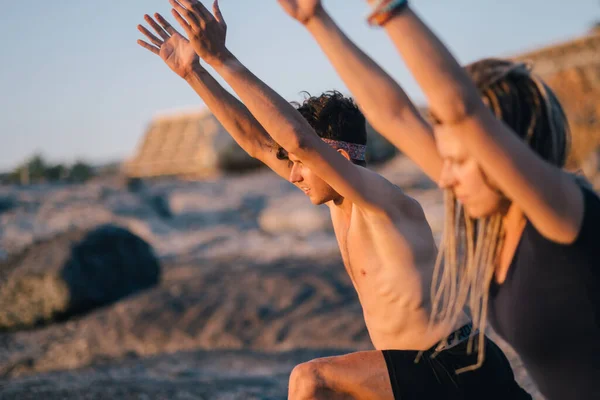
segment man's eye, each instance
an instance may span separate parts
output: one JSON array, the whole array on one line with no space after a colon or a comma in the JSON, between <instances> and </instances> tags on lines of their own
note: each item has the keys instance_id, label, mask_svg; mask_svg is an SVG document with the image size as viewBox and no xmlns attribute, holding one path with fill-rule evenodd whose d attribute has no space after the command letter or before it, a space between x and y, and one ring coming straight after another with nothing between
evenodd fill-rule
<instances>
[{"instance_id":1,"label":"man's eye","mask_svg":"<svg viewBox=\"0 0 600 400\"><path fill-rule=\"evenodd\" d=\"M293 166L293 162L288 160L288 168L292 168Z\"/></svg>"}]
</instances>

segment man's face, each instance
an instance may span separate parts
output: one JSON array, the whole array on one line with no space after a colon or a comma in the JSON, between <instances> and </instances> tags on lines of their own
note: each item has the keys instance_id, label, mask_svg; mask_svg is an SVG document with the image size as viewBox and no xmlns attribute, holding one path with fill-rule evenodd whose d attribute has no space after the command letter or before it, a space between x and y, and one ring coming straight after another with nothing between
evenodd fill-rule
<instances>
[{"instance_id":1,"label":"man's face","mask_svg":"<svg viewBox=\"0 0 600 400\"><path fill-rule=\"evenodd\" d=\"M318 205L323 204L335 199L339 194L323 180L307 167L303 165L301 161L292 154L288 152L288 156L291 170L290 171L289 181L302 190L309 198L313 204Z\"/></svg>"}]
</instances>

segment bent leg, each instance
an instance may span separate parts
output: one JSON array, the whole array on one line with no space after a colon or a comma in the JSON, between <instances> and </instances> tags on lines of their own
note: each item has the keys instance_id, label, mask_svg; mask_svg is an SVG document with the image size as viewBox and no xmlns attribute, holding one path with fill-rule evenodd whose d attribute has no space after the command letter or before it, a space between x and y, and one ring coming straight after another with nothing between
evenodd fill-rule
<instances>
[{"instance_id":1,"label":"bent leg","mask_svg":"<svg viewBox=\"0 0 600 400\"><path fill-rule=\"evenodd\" d=\"M353 400L357 399L382 400L394 400L391 384L385 359L381 351L364 351L341 356L323 358L317 359L301 364L294 368L290 377L289 393L288 400L307 400L336 399Z\"/></svg>"},{"instance_id":2,"label":"bent leg","mask_svg":"<svg viewBox=\"0 0 600 400\"><path fill-rule=\"evenodd\" d=\"M510 364L502 352L490 340L486 338L486 358L483 365L478 369L457 375L456 371L477 362L477 353L467 353L467 340L432 357L433 349L424 353L419 362L414 362L419 352L402 350L369 351L353 353L342 356L317 359L297 366L290 375L289 400L353 399L384 400L405 399L429 399L462 400L476 399L503 400L531 399L530 395L521 388L515 380Z\"/></svg>"}]
</instances>

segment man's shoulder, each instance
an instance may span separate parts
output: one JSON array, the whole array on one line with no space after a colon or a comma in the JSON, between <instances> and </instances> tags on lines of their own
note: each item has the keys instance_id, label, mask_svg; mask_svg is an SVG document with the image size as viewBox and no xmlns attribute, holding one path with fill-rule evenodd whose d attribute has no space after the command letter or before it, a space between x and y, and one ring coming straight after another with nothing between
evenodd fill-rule
<instances>
[{"instance_id":1,"label":"man's shoulder","mask_svg":"<svg viewBox=\"0 0 600 400\"><path fill-rule=\"evenodd\" d=\"M369 169L360 167L364 172L364 176L371 180L372 189L376 184L379 193L381 193L381 197L378 202L380 210L392 217L405 219L408 218L422 218L424 215L422 207L418 201L409 195L399 186L391 182L386 178L380 174Z\"/></svg>"},{"instance_id":2,"label":"man's shoulder","mask_svg":"<svg viewBox=\"0 0 600 400\"><path fill-rule=\"evenodd\" d=\"M393 184L395 195L390 201L393 205L400 216L404 218L419 219L424 218L424 212L421 204L413 197L406 193L403 189L398 186Z\"/></svg>"}]
</instances>

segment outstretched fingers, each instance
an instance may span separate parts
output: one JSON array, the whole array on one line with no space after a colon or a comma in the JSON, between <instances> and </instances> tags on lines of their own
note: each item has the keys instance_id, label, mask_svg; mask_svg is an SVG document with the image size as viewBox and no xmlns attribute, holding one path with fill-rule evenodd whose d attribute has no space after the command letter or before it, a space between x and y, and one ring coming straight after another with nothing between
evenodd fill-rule
<instances>
[{"instance_id":1,"label":"outstretched fingers","mask_svg":"<svg viewBox=\"0 0 600 400\"><path fill-rule=\"evenodd\" d=\"M153 44L159 48L163 45L163 41L159 39L147 29L142 25L138 25L137 27L139 31L147 37Z\"/></svg>"},{"instance_id":2,"label":"outstretched fingers","mask_svg":"<svg viewBox=\"0 0 600 400\"><path fill-rule=\"evenodd\" d=\"M169 2L173 7L180 15L182 17L186 20L186 24L190 27L190 29L195 31L200 29L202 26L199 17L191 8L187 8L183 6L178 2L174 0L169 0Z\"/></svg>"},{"instance_id":3,"label":"outstretched fingers","mask_svg":"<svg viewBox=\"0 0 600 400\"><path fill-rule=\"evenodd\" d=\"M172 14L176 20L184 30L188 36L189 37L191 37L192 33L192 31L191 27L178 11L174 9L171 10Z\"/></svg>"},{"instance_id":4,"label":"outstretched fingers","mask_svg":"<svg viewBox=\"0 0 600 400\"><path fill-rule=\"evenodd\" d=\"M156 19L163 29L171 36L179 34L177 30L173 28L171 24L163 17L158 13L156 13L155 16Z\"/></svg>"},{"instance_id":5,"label":"outstretched fingers","mask_svg":"<svg viewBox=\"0 0 600 400\"><path fill-rule=\"evenodd\" d=\"M148 15L145 15L144 18L146 21L155 31L164 41L168 40L170 36L165 30Z\"/></svg>"},{"instance_id":6,"label":"outstretched fingers","mask_svg":"<svg viewBox=\"0 0 600 400\"><path fill-rule=\"evenodd\" d=\"M138 44L148 50L157 55L161 54L160 53L160 49L140 39L138 39L137 42Z\"/></svg>"},{"instance_id":7,"label":"outstretched fingers","mask_svg":"<svg viewBox=\"0 0 600 400\"><path fill-rule=\"evenodd\" d=\"M206 7L200 1L196 0L177 0L182 4L188 9L193 10L197 13L200 18L207 22L211 20L213 17Z\"/></svg>"},{"instance_id":8,"label":"outstretched fingers","mask_svg":"<svg viewBox=\"0 0 600 400\"><path fill-rule=\"evenodd\" d=\"M221 12L219 4L219 0L215 0L213 4L213 13L216 20L225 28L227 28L227 25Z\"/></svg>"}]
</instances>

